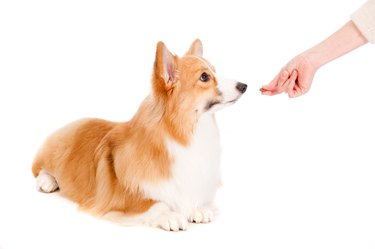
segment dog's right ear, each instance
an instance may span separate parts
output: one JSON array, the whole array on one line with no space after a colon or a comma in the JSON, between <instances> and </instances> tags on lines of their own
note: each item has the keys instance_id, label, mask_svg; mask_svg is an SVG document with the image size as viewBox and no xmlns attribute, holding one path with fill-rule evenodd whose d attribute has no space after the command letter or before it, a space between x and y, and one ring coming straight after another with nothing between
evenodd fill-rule
<instances>
[{"instance_id":1,"label":"dog's right ear","mask_svg":"<svg viewBox=\"0 0 375 249\"><path fill-rule=\"evenodd\" d=\"M158 41L154 68L154 75L156 78L156 80L161 80L164 82L165 86L170 86L176 81L176 77L177 63L176 64L177 57L170 52L167 48L164 43L160 41L159 43Z\"/></svg>"},{"instance_id":2,"label":"dog's right ear","mask_svg":"<svg viewBox=\"0 0 375 249\"><path fill-rule=\"evenodd\" d=\"M198 39L196 39L191 45L187 53L185 54L188 55L193 55L201 57L203 56L203 47L202 42Z\"/></svg>"}]
</instances>

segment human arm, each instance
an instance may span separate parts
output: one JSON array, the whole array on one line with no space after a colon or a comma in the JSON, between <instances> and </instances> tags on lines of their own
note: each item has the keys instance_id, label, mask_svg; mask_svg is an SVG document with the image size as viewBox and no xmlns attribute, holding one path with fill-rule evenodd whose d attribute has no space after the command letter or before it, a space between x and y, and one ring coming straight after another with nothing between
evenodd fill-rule
<instances>
[{"instance_id":1,"label":"human arm","mask_svg":"<svg viewBox=\"0 0 375 249\"><path fill-rule=\"evenodd\" d=\"M267 95L274 95L284 92L288 93L289 97L297 97L302 95L309 91L315 74L320 67L333 60L367 43L368 41L357 28L353 21L349 21L342 27L322 42L298 55L295 57L284 66L276 77L268 84L262 87L262 94Z\"/></svg>"}]
</instances>

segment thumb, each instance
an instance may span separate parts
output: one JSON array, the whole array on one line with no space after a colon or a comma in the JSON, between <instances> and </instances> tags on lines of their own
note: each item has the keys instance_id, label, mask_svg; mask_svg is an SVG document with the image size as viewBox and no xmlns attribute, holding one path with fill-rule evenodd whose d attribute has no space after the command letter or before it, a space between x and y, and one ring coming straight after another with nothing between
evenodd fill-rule
<instances>
[{"instance_id":1,"label":"thumb","mask_svg":"<svg viewBox=\"0 0 375 249\"><path fill-rule=\"evenodd\" d=\"M266 85L261 88L262 93L266 93L268 91L279 93L280 93L279 88L281 88L285 83L289 77L290 76L288 71L284 69L280 71L280 72L270 83Z\"/></svg>"},{"instance_id":2,"label":"thumb","mask_svg":"<svg viewBox=\"0 0 375 249\"><path fill-rule=\"evenodd\" d=\"M276 88L279 76L279 73L271 82L261 87L263 88L260 89L271 91Z\"/></svg>"}]
</instances>

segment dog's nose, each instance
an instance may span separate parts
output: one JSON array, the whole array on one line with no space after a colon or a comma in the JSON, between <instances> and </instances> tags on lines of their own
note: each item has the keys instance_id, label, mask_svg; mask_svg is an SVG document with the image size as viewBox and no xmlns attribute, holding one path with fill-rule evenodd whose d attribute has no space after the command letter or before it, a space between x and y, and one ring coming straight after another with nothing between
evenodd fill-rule
<instances>
[{"instance_id":1,"label":"dog's nose","mask_svg":"<svg viewBox=\"0 0 375 249\"><path fill-rule=\"evenodd\" d=\"M239 82L237 82L236 88L239 92L244 93L246 91L247 87L247 85L243 83Z\"/></svg>"}]
</instances>

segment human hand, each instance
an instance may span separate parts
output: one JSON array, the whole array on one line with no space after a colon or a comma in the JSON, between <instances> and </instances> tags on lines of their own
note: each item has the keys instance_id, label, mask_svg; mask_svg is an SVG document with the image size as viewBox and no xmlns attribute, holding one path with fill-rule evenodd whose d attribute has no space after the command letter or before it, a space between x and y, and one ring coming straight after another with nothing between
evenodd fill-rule
<instances>
[{"instance_id":1,"label":"human hand","mask_svg":"<svg viewBox=\"0 0 375 249\"><path fill-rule=\"evenodd\" d=\"M291 98L297 97L302 95L308 92L310 88L315 74L318 68L312 63L307 54L300 54L294 58L282 68L278 75L268 84L264 86L260 89L262 94L271 96L285 92Z\"/></svg>"}]
</instances>

